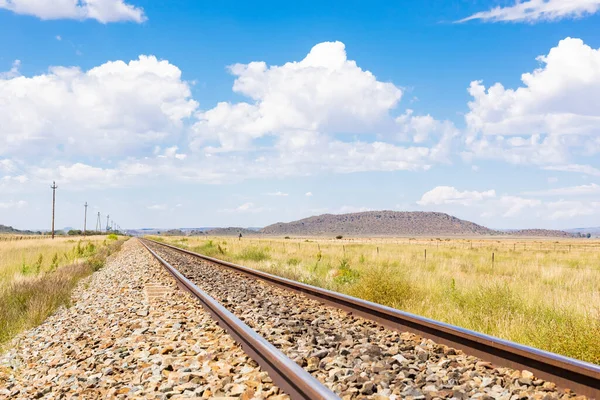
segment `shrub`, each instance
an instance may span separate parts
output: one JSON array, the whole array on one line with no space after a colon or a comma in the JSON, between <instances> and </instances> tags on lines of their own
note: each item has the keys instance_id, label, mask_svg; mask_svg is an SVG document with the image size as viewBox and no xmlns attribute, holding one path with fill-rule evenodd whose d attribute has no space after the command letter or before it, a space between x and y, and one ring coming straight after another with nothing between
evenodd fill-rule
<instances>
[{"instance_id":1,"label":"shrub","mask_svg":"<svg viewBox=\"0 0 600 400\"><path fill-rule=\"evenodd\" d=\"M58 257L59 259L58 253L54 253L54 255L52 259L50 267L50 271L53 271L57 269L58 267Z\"/></svg>"},{"instance_id":2,"label":"shrub","mask_svg":"<svg viewBox=\"0 0 600 400\"><path fill-rule=\"evenodd\" d=\"M337 234L336 239L341 239L344 237L342 235L338 235Z\"/></svg>"},{"instance_id":3,"label":"shrub","mask_svg":"<svg viewBox=\"0 0 600 400\"><path fill-rule=\"evenodd\" d=\"M224 254L219 251L220 245L218 246L212 241L214 240L209 240L207 241L201 245L194 247L192 250L201 254L205 255L209 257L214 257L218 255L219 254Z\"/></svg>"},{"instance_id":4,"label":"shrub","mask_svg":"<svg viewBox=\"0 0 600 400\"><path fill-rule=\"evenodd\" d=\"M118 236L116 234L112 233L107 236L107 239L112 240L118 240Z\"/></svg>"},{"instance_id":5,"label":"shrub","mask_svg":"<svg viewBox=\"0 0 600 400\"><path fill-rule=\"evenodd\" d=\"M339 284L349 284L355 282L359 277L359 272L351 268L348 259L341 259L340 263L336 272L336 276L334 277L334 281Z\"/></svg>"},{"instance_id":6,"label":"shrub","mask_svg":"<svg viewBox=\"0 0 600 400\"><path fill-rule=\"evenodd\" d=\"M290 239L290 237L289 236L285 236L284 239Z\"/></svg>"},{"instance_id":7,"label":"shrub","mask_svg":"<svg viewBox=\"0 0 600 400\"><path fill-rule=\"evenodd\" d=\"M38 274L40 273L43 261L43 255L41 254L40 253L34 265L34 269L36 274Z\"/></svg>"},{"instance_id":8,"label":"shrub","mask_svg":"<svg viewBox=\"0 0 600 400\"><path fill-rule=\"evenodd\" d=\"M418 295L410 281L401 270L394 268L388 264L383 264L364 270L359 279L348 289L347 293L353 296L377 303L398 308L405 304L407 301Z\"/></svg>"},{"instance_id":9,"label":"shrub","mask_svg":"<svg viewBox=\"0 0 600 400\"><path fill-rule=\"evenodd\" d=\"M270 256L268 252L268 249L264 248L254 247L248 247L244 249L237 255L240 259L248 261L254 261L258 262L263 261L270 259Z\"/></svg>"},{"instance_id":10,"label":"shrub","mask_svg":"<svg viewBox=\"0 0 600 400\"><path fill-rule=\"evenodd\" d=\"M24 262L26 261L24 259L21 264L21 274L23 275L27 275L30 271L30 266Z\"/></svg>"},{"instance_id":11,"label":"shrub","mask_svg":"<svg viewBox=\"0 0 600 400\"><path fill-rule=\"evenodd\" d=\"M300 264L301 261L299 259L295 258L291 258L287 260L287 264L291 266L295 266Z\"/></svg>"}]
</instances>

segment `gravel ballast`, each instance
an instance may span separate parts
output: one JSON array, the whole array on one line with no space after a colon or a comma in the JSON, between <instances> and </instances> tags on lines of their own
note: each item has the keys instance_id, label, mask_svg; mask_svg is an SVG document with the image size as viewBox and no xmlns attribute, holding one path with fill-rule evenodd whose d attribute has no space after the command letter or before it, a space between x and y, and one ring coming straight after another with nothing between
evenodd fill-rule
<instances>
[{"instance_id":1,"label":"gravel ballast","mask_svg":"<svg viewBox=\"0 0 600 400\"><path fill-rule=\"evenodd\" d=\"M120 251L110 258L104 268L79 284L73 295L74 306L60 309L37 328L21 333L9 345L10 350L0 356L0 398L23 399L41 398L54 399L94 399L123 398L156 399L199 398L288 399L271 380L211 318L190 295L177 289L173 280L142 246L137 240L128 240Z\"/></svg>"},{"instance_id":2,"label":"gravel ballast","mask_svg":"<svg viewBox=\"0 0 600 400\"><path fill-rule=\"evenodd\" d=\"M462 352L410 333L400 333L387 329L376 323L351 315L344 311L327 306L294 292L288 291L223 267L152 243L153 250L278 348L344 399L433 399L442 398L465 399L502 399L506 400L529 399L586 399L568 390L559 390L554 383L538 379L530 372L498 367Z\"/></svg>"}]
</instances>

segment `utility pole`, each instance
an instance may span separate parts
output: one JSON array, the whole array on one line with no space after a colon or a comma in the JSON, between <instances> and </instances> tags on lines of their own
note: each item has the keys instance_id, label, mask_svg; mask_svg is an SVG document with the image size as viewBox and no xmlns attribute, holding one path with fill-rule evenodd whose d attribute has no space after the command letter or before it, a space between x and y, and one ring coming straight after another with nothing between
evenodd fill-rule
<instances>
[{"instance_id":1,"label":"utility pole","mask_svg":"<svg viewBox=\"0 0 600 400\"><path fill-rule=\"evenodd\" d=\"M52 213L52 239L54 239L55 235L55 192L57 188L57 187L54 181L53 180L53 184L51 187L53 190L53 194Z\"/></svg>"},{"instance_id":2,"label":"utility pole","mask_svg":"<svg viewBox=\"0 0 600 400\"><path fill-rule=\"evenodd\" d=\"M110 215L107 215L107 220L106 231L107 233L110 229L109 222Z\"/></svg>"},{"instance_id":3,"label":"utility pole","mask_svg":"<svg viewBox=\"0 0 600 400\"><path fill-rule=\"evenodd\" d=\"M88 206L87 201L84 206L85 208L84 221L84 225L83 234L84 236L86 235L86 231L87 215L87 208Z\"/></svg>"},{"instance_id":4,"label":"utility pole","mask_svg":"<svg viewBox=\"0 0 600 400\"><path fill-rule=\"evenodd\" d=\"M97 213L96 231L96 232L100 232L101 230L101 219L100 212Z\"/></svg>"}]
</instances>

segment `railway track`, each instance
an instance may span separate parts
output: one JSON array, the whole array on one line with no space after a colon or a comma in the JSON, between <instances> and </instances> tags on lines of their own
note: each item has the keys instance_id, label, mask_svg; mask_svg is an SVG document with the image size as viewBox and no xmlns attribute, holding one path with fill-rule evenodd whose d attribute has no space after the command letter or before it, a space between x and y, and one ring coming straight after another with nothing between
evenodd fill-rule
<instances>
[{"instance_id":1,"label":"railway track","mask_svg":"<svg viewBox=\"0 0 600 400\"><path fill-rule=\"evenodd\" d=\"M439 398L569 398L575 394L600 399L600 367L410 314L394 309L282 278L198 254L169 245L144 239L142 242L176 279L181 287L193 293L254 359L269 372L273 380L293 398L315 399L338 398Z\"/></svg>"}]
</instances>

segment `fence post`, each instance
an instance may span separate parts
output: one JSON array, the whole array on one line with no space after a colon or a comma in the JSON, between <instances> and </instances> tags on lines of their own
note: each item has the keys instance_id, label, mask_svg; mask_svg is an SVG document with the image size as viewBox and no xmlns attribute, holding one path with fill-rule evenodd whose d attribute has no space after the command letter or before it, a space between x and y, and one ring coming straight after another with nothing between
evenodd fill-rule
<instances>
[{"instance_id":1,"label":"fence post","mask_svg":"<svg viewBox=\"0 0 600 400\"><path fill-rule=\"evenodd\" d=\"M494 263L495 255L493 251L492 256L492 267L494 267Z\"/></svg>"}]
</instances>

